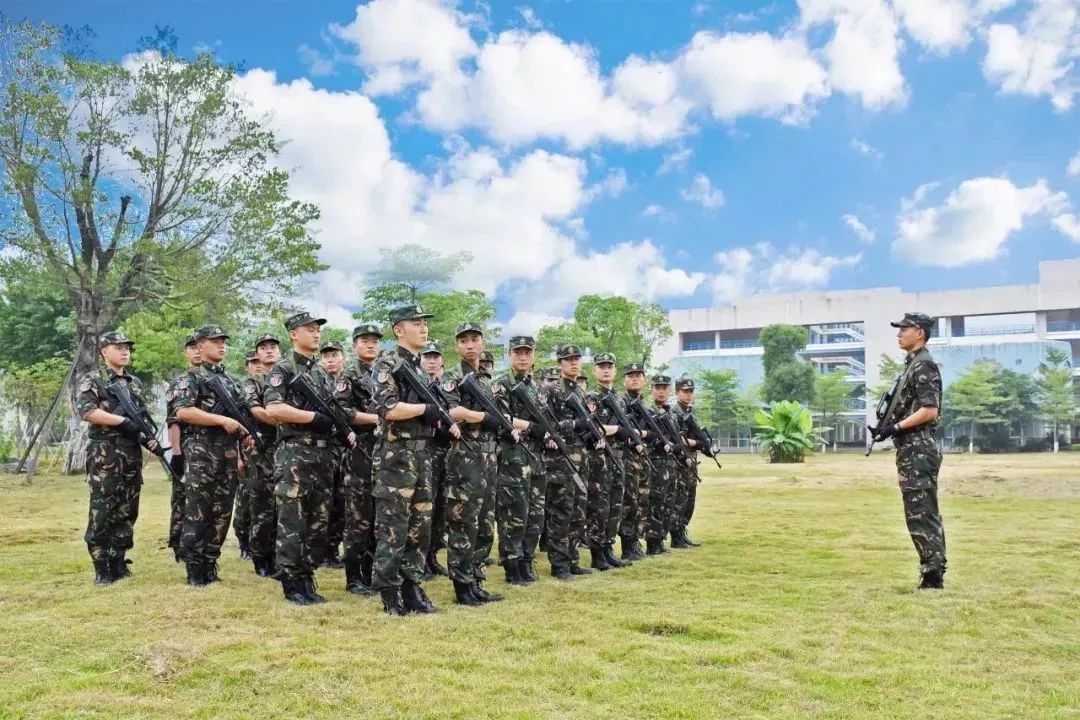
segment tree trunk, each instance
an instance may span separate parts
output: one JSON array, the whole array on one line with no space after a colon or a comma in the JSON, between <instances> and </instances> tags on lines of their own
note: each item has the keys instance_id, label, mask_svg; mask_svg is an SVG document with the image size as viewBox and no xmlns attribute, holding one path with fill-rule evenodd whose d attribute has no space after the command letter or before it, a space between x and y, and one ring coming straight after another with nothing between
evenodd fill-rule
<instances>
[{"instance_id":1,"label":"tree trunk","mask_svg":"<svg viewBox=\"0 0 1080 720\"><path fill-rule=\"evenodd\" d=\"M1053 430L1053 442L1052 440L1053 453L1059 453L1058 428L1058 424L1055 419Z\"/></svg>"},{"instance_id":2,"label":"tree trunk","mask_svg":"<svg viewBox=\"0 0 1080 720\"><path fill-rule=\"evenodd\" d=\"M974 437L974 433L972 433L972 434L969 438L969 442L968 453L970 454L974 452L973 445Z\"/></svg>"}]
</instances>

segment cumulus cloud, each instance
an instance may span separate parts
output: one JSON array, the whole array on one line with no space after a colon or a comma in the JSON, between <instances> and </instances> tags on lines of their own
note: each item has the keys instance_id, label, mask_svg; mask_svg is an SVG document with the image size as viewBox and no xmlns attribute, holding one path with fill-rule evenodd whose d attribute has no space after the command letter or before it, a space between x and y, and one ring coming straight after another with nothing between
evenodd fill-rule
<instances>
[{"instance_id":1,"label":"cumulus cloud","mask_svg":"<svg viewBox=\"0 0 1080 720\"><path fill-rule=\"evenodd\" d=\"M725 205L725 198L723 192L719 189L714 187L708 177L701 173L697 173L693 179L690 185L680 191L680 195L685 201L696 203L708 210L716 209Z\"/></svg>"},{"instance_id":2,"label":"cumulus cloud","mask_svg":"<svg viewBox=\"0 0 1080 720\"><path fill-rule=\"evenodd\" d=\"M761 243L751 247L739 247L716 253L714 257L718 270L709 283L716 303L725 303L739 297L764 291L777 292L816 289L827 286L836 269L857 266L862 260L861 253L844 256L831 256L813 248L791 249L781 252L768 243Z\"/></svg>"},{"instance_id":3,"label":"cumulus cloud","mask_svg":"<svg viewBox=\"0 0 1080 720\"><path fill-rule=\"evenodd\" d=\"M1010 237L1022 228L1028 219L1041 214L1060 214L1069 203L1064 193L1052 192L1043 179L1030 186L1018 187L1007 178L981 177L964 181L937 206L921 207L932 186L920 186L913 198L903 202L896 237L892 245L893 256L918 264L942 267L956 267L992 259L1003 253Z\"/></svg>"},{"instance_id":4,"label":"cumulus cloud","mask_svg":"<svg viewBox=\"0 0 1080 720\"><path fill-rule=\"evenodd\" d=\"M876 233L865 225L856 215L850 214L844 214L841 219L855 234L862 242L869 244L874 242L876 237Z\"/></svg>"},{"instance_id":5,"label":"cumulus cloud","mask_svg":"<svg viewBox=\"0 0 1080 720\"><path fill-rule=\"evenodd\" d=\"M664 155L662 162L657 171L657 175L663 175L675 171L679 171L685 168L691 157L693 152L690 148L681 148Z\"/></svg>"},{"instance_id":6,"label":"cumulus cloud","mask_svg":"<svg viewBox=\"0 0 1080 720\"><path fill-rule=\"evenodd\" d=\"M970 28L975 19L974 14L975 10L969 0L893 0L895 11L904 28L917 42L939 54L946 54L952 51L966 47L971 39Z\"/></svg>"},{"instance_id":7,"label":"cumulus cloud","mask_svg":"<svg viewBox=\"0 0 1080 720\"><path fill-rule=\"evenodd\" d=\"M1062 213L1053 219L1053 223L1056 228L1074 242L1080 243L1080 219L1075 214L1069 213Z\"/></svg>"},{"instance_id":8,"label":"cumulus cloud","mask_svg":"<svg viewBox=\"0 0 1080 720\"><path fill-rule=\"evenodd\" d=\"M1080 176L1080 151L1069 161L1066 170L1067 176L1073 177Z\"/></svg>"},{"instance_id":9,"label":"cumulus cloud","mask_svg":"<svg viewBox=\"0 0 1080 720\"><path fill-rule=\"evenodd\" d=\"M307 74L313 77L327 76L333 73L335 68L333 60L320 51L305 44L298 46L297 53L298 57L307 69Z\"/></svg>"}]
</instances>

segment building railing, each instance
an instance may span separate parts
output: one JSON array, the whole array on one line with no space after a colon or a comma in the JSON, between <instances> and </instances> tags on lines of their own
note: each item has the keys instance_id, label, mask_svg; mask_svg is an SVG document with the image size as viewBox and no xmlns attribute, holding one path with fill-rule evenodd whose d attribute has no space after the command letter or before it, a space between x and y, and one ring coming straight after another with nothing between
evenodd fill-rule
<instances>
[{"instance_id":1,"label":"building railing","mask_svg":"<svg viewBox=\"0 0 1080 720\"><path fill-rule=\"evenodd\" d=\"M967 337L1003 335L1030 334L1035 332L1035 325L1009 325L1007 326L1000 326L977 328L965 328L964 333L954 333L954 337Z\"/></svg>"},{"instance_id":2,"label":"building railing","mask_svg":"<svg viewBox=\"0 0 1080 720\"><path fill-rule=\"evenodd\" d=\"M689 352L698 351L706 351L715 349L715 340L702 340L698 341L683 341L683 351Z\"/></svg>"},{"instance_id":3,"label":"building railing","mask_svg":"<svg viewBox=\"0 0 1080 720\"><path fill-rule=\"evenodd\" d=\"M1080 321L1047 321L1047 332L1061 332L1080 331Z\"/></svg>"},{"instance_id":4,"label":"building railing","mask_svg":"<svg viewBox=\"0 0 1080 720\"><path fill-rule=\"evenodd\" d=\"M721 340L719 344L719 349L757 348L761 346L759 340Z\"/></svg>"}]
</instances>

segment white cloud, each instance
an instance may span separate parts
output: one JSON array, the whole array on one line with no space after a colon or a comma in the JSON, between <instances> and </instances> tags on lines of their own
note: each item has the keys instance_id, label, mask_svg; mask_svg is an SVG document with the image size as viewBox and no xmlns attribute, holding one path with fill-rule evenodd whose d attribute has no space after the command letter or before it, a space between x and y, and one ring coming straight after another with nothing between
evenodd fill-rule
<instances>
[{"instance_id":1,"label":"white cloud","mask_svg":"<svg viewBox=\"0 0 1080 720\"><path fill-rule=\"evenodd\" d=\"M710 178L699 172L694 178L690 186L680 190L680 195L685 201L699 204L706 209L715 209L721 207L725 204L725 197L721 190L713 187Z\"/></svg>"},{"instance_id":2,"label":"white cloud","mask_svg":"<svg viewBox=\"0 0 1080 720\"><path fill-rule=\"evenodd\" d=\"M944 267L957 267L994 258L1002 253L1010 236L1021 229L1028 218L1043 213L1058 214L1069 204L1064 193L1053 193L1042 179L1027 187L1018 187L1006 178L981 177L964 181L938 206L923 208L921 204L929 191L928 186L919 187L914 198L902 202L902 211L898 218L898 232L892 246L893 255L916 264Z\"/></svg>"},{"instance_id":3,"label":"white cloud","mask_svg":"<svg viewBox=\"0 0 1080 720\"><path fill-rule=\"evenodd\" d=\"M656 204L650 204L644 208L640 214L643 217L655 217L663 215L666 211L662 205Z\"/></svg>"},{"instance_id":4,"label":"white cloud","mask_svg":"<svg viewBox=\"0 0 1080 720\"><path fill-rule=\"evenodd\" d=\"M879 160L884 158L884 154L876 148L865 141L858 138L851 138L850 147L860 154L869 157Z\"/></svg>"},{"instance_id":5,"label":"white cloud","mask_svg":"<svg viewBox=\"0 0 1080 720\"><path fill-rule=\"evenodd\" d=\"M614 168L599 182L587 189L586 196L589 201L600 196L617 197L623 193L628 186L628 178L625 170L621 168Z\"/></svg>"},{"instance_id":6,"label":"white cloud","mask_svg":"<svg viewBox=\"0 0 1080 720\"><path fill-rule=\"evenodd\" d=\"M768 288L773 291L795 290L825 287L831 278L833 271L838 268L855 266L862 260L861 253L840 257L828 256L812 248L806 248L800 253L793 255L783 255L771 259L771 264L765 275Z\"/></svg>"},{"instance_id":7,"label":"white cloud","mask_svg":"<svg viewBox=\"0 0 1080 720\"><path fill-rule=\"evenodd\" d=\"M729 251L722 251L715 254L714 259L719 269L718 273L712 278L711 282L714 298L717 303L728 302L735 298L748 294L754 262L754 253L748 248L735 248Z\"/></svg>"},{"instance_id":8,"label":"white cloud","mask_svg":"<svg viewBox=\"0 0 1080 720\"><path fill-rule=\"evenodd\" d=\"M572 317L546 313L526 311L518 311L503 326L503 335L507 337L519 334L523 334L535 336L540 327L547 325L559 325L571 321Z\"/></svg>"},{"instance_id":9,"label":"white cloud","mask_svg":"<svg viewBox=\"0 0 1080 720\"><path fill-rule=\"evenodd\" d=\"M991 25L987 34L988 49L983 65L984 74L991 81L997 83L1004 93L1049 97L1054 108L1059 111L1066 111L1073 106L1074 97L1080 90L1080 77L1077 72L1077 61L1080 57L1080 9L1074 0L1034 0L1032 7L1020 26L1001 23Z\"/></svg>"},{"instance_id":10,"label":"white cloud","mask_svg":"<svg viewBox=\"0 0 1080 720\"><path fill-rule=\"evenodd\" d=\"M715 302L723 304L739 297L764 291L775 292L826 288L835 269L854 266L861 262L861 253L841 257L826 255L813 248L791 249L785 252L779 252L769 243L761 243L751 247L737 247L727 251L717 252L714 258L719 270L710 281Z\"/></svg>"},{"instance_id":11,"label":"white cloud","mask_svg":"<svg viewBox=\"0 0 1080 720\"><path fill-rule=\"evenodd\" d=\"M298 57L307 69L307 74L314 77L331 75L334 71L334 64L333 60L322 53L306 44L301 44L297 50Z\"/></svg>"},{"instance_id":12,"label":"white cloud","mask_svg":"<svg viewBox=\"0 0 1080 720\"><path fill-rule=\"evenodd\" d=\"M946 54L953 50L961 49L967 46L971 38L969 30L974 20L974 9L968 0L893 0L895 10L898 17L907 31L917 42L939 54Z\"/></svg>"},{"instance_id":13,"label":"white cloud","mask_svg":"<svg viewBox=\"0 0 1080 720\"><path fill-rule=\"evenodd\" d=\"M1053 224L1056 228L1074 242L1080 243L1080 219L1075 214L1069 213L1063 213L1052 219Z\"/></svg>"},{"instance_id":14,"label":"white cloud","mask_svg":"<svg viewBox=\"0 0 1080 720\"><path fill-rule=\"evenodd\" d=\"M1066 170L1067 176L1073 177L1080 176L1080 151L1069 161Z\"/></svg>"},{"instance_id":15,"label":"white cloud","mask_svg":"<svg viewBox=\"0 0 1080 720\"><path fill-rule=\"evenodd\" d=\"M876 233L870 229L856 216L852 214L845 214L841 218L846 225L853 231L860 241L867 243L873 243L876 238Z\"/></svg>"},{"instance_id":16,"label":"white cloud","mask_svg":"<svg viewBox=\"0 0 1080 720\"><path fill-rule=\"evenodd\" d=\"M685 168L693 153L690 148L681 148L664 155L662 162L657 171L657 175L663 175L673 171L677 171Z\"/></svg>"}]
</instances>

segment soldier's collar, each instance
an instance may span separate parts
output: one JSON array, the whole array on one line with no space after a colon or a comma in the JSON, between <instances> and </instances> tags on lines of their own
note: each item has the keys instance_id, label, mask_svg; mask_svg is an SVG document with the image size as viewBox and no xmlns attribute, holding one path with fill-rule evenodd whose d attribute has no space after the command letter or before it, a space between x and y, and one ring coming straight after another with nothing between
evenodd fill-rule
<instances>
[{"instance_id":1,"label":"soldier's collar","mask_svg":"<svg viewBox=\"0 0 1080 720\"><path fill-rule=\"evenodd\" d=\"M532 378L532 374L527 372L519 374L515 371L511 370L512 375L515 380L519 382L523 382L527 384L531 384Z\"/></svg>"},{"instance_id":2,"label":"soldier's collar","mask_svg":"<svg viewBox=\"0 0 1080 720\"><path fill-rule=\"evenodd\" d=\"M216 365L208 363L205 363L203 367L212 373L220 374L224 372L224 367L220 364Z\"/></svg>"},{"instance_id":3,"label":"soldier's collar","mask_svg":"<svg viewBox=\"0 0 1080 720\"><path fill-rule=\"evenodd\" d=\"M300 365L306 369L310 368L316 364L314 358L305 355L295 350L293 352L294 358L294 362Z\"/></svg>"},{"instance_id":4,"label":"soldier's collar","mask_svg":"<svg viewBox=\"0 0 1080 720\"><path fill-rule=\"evenodd\" d=\"M111 366L105 365L105 369L108 375L109 379L113 378L118 377L122 378L126 380L130 379L130 375L126 372L126 368L121 368L119 373L114 370Z\"/></svg>"},{"instance_id":5,"label":"soldier's collar","mask_svg":"<svg viewBox=\"0 0 1080 720\"><path fill-rule=\"evenodd\" d=\"M399 357L412 361L415 364L419 364L419 354L414 353L404 346L399 344L397 347L397 353Z\"/></svg>"}]
</instances>

